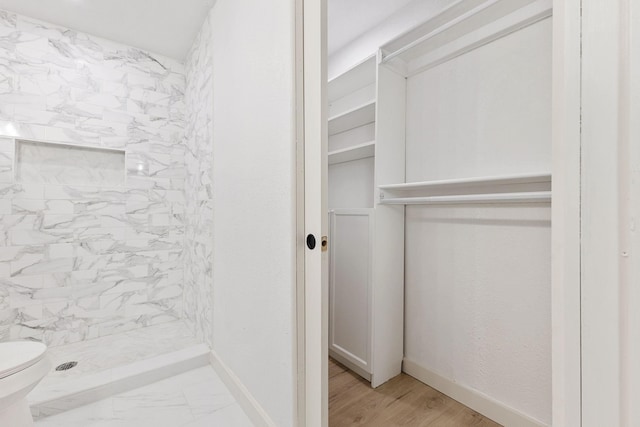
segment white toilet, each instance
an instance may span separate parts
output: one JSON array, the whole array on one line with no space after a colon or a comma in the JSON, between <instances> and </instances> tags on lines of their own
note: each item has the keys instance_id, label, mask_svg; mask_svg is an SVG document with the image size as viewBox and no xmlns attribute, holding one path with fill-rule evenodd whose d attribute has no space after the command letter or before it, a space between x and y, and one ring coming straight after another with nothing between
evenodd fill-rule
<instances>
[{"instance_id":1,"label":"white toilet","mask_svg":"<svg viewBox=\"0 0 640 427\"><path fill-rule=\"evenodd\" d=\"M24 427L33 426L33 420L26 397L29 392L35 387L50 370L51 364L46 354L47 346L41 343L26 341L0 343L0 426L13 427Z\"/></svg>"}]
</instances>

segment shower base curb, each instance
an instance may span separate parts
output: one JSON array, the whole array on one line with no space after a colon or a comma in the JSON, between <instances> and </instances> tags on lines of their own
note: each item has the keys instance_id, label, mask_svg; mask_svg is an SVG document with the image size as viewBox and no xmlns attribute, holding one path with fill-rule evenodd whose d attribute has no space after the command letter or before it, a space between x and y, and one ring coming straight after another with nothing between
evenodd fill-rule
<instances>
[{"instance_id":1,"label":"shower base curb","mask_svg":"<svg viewBox=\"0 0 640 427\"><path fill-rule=\"evenodd\" d=\"M199 344L188 348L167 353L109 369L77 378L73 378L59 382L46 388L36 387L29 396L29 402L34 419L38 419L54 415L124 392L144 386L209 364L210 350L206 344Z\"/></svg>"}]
</instances>

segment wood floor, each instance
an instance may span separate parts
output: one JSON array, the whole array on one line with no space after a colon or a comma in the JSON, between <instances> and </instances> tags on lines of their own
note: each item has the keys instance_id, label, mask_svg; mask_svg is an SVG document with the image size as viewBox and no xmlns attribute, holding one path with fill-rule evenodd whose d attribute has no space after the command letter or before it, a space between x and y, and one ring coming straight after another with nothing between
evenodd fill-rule
<instances>
[{"instance_id":1,"label":"wood floor","mask_svg":"<svg viewBox=\"0 0 640 427\"><path fill-rule=\"evenodd\" d=\"M372 389L369 383L330 358L329 365L329 427L345 427L350 426L382 427L405 426L412 427L435 426L441 427L466 426L499 427L500 425L430 387L405 374L400 375L376 389Z\"/></svg>"}]
</instances>

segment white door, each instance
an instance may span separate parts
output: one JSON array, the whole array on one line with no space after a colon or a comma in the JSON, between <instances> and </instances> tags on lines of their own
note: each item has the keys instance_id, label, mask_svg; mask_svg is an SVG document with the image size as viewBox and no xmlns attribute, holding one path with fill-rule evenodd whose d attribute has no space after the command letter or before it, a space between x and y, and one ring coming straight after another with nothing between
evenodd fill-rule
<instances>
[{"instance_id":1,"label":"white door","mask_svg":"<svg viewBox=\"0 0 640 427\"><path fill-rule=\"evenodd\" d=\"M298 0L297 24L298 36L298 84L297 88L298 124L298 182L303 182L298 187L298 269L304 272L298 276L298 296L297 301L298 317L298 405L299 415L298 420L300 427L326 427L328 422L328 247L325 238L328 233L327 204L327 165L326 38L326 0Z\"/></svg>"}]
</instances>

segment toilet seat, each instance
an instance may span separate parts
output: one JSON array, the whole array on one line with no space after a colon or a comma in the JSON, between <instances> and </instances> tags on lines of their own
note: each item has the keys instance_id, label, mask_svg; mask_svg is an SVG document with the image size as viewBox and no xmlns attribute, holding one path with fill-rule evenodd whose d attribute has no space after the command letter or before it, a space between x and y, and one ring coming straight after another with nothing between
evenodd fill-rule
<instances>
[{"instance_id":1,"label":"toilet seat","mask_svg":"<svg viewBox=\"0 0 640 427\"><path fill-rule=\"evenodd\" d=\"M38 342L23 341L10 342L0 343L0 380L21 371L35 364L44 358L47 349L46 345Z\"/></svg>"}]
</instances>

